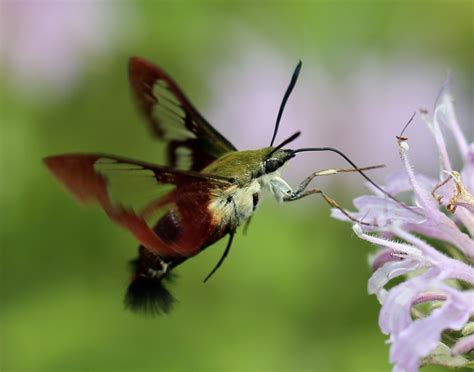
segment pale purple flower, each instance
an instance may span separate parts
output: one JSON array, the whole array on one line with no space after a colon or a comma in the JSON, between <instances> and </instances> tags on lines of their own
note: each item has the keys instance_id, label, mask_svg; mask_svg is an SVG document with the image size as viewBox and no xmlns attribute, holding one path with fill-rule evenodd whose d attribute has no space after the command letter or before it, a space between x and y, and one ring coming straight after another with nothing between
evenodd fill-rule
<instances>
[{"instance_id":1,"label":"pale purple flower","mask_svg":"<svg viewBox=\"0 0 474 372\"><path fill-rule=\"evenodd\" d=\"M115 5L111 1L88 0L5 0L1 2L0 22L1 26L0 62L8 82L18 91L32 98L40 99L49 98L58 98L72 90L77 84L86 66L97 62L97 57L103 56L116 46L120 36L130 17L123 7Z\"/></svg>"},{"instance_id":2,"label":"pale purple flower","mask_svg":"<svg viewBox=\"0 0 474 372\"><path fill-rule=\"evenodd\" d=\"M350 214L364 224L354 223L353 230L357 236L376 245L380 249L370 258L374 272L368 283L369 294L375 294L382 305L378 322L383 333L389 335L390 349L390 360L394 366L393 371L415 372L423 364L438 364L450 367L458 367L472 363L465 357L474 347L474 326L468 321L474 313L474 221L474 144L468 142L459 126L450 93L445 89L432 116L422 109L422 117L433 135L440 160L439 180L433 179L415 173L408 156L409 151L408 140L398 139L399 154L405 169L387 178L384 189L395 196L410 192L411 203L403 205L388 198L377 189L369 187L375 195L367 195L356 198L353 203L358 210ZM455 140L463 165L458 169L454 168L446 146L446 141L441 128L451 133ZM427 237L445 246L450 255L443 253L427 242ZM392 278L404 276L405 281L387 290L385 286ZM334 218L349 221L340 210L335 209L331 212ZM456 335L455 330L461 330L464 337L454 342ZM424 304L424 308L418 308L418 304Z\"/></svg>"}]
</instances>

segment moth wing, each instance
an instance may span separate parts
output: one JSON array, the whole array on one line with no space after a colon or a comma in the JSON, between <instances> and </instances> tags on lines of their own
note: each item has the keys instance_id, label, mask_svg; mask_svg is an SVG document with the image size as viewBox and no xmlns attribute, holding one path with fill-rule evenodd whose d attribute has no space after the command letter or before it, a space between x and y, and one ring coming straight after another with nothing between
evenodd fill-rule
<instances>
[{"instance_id":1,"label":"moth wing","mask_svg":"<svg viewBox=\"0 0 474 372\"><path fill-rule=\"evenodd\" d=\"M141 58L133 57L129 61L129 78L132 90L140 110L146 119L154 136L168 142L168 159L170 166L190 170L199 171L224 154L237 149L222 135L208 123L194 107L172 78L160 68Z\"/></svg>"},{"instance_id":2,"label":"moth wing","mask_svg":"<svg viewBox=\"0 0 474 372\"><path fill-rule=\"evenodd\" d=\"M161 256L172 257L192 255L200 243L202 231L209 229L210 218L207 206L211 199L217 196L231 184L227 179L195 172L178 170L120 157L100 154L68 154L45 158L45 163L54 176L83 204L99 204L111 220L130 231L144 247ZM171 239L156 229L164 215L174 213L174 218L180 222L180 239Z\"/></svg>"}]
</instances>

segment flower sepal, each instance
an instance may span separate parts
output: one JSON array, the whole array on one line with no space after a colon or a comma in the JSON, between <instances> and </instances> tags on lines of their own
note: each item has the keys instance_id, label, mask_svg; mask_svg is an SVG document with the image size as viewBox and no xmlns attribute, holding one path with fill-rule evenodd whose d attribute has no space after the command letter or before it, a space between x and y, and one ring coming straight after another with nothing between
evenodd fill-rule
<instances>
[{"instance_id":1,"label":"flower sepal","mask_svg":"<svg viewBox=\"0 0 474 372\"><path fill-rule=\"evenodd\" d=\"M439 345L427 356L421 359L420 368L428 365L438 365L451 368L474 367L474 361L470 361L464 357L460 355L453 355L452 350L448 346L443 343L439 343Z\"/></svg>"}]
</instances>

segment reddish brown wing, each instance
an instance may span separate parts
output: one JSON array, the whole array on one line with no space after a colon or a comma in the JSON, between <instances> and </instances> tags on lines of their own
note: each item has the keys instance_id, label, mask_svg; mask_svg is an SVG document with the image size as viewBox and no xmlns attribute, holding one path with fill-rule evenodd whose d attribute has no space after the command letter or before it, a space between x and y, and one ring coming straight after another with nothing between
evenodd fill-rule
<instances>
[{"instance_id":1,"label":"reddish brown wing","mask_svg":"<svg viewBox=\"0 0 474 372\"><path fill-rule=\"evenodd\" d=\"M223 190L231 185L227 179L189 171L181 171L120 157L98 154L69 154L45 158L45 162L49 169L66 187L74 195L84 204L93 203L99 204L107 214L110 219L129 230L147 249L163 257L171 257L190 256L196 253L208 237L203 232L210 233L213 228L207 207L211 199L219 195ZM171 239L165 234L159 234L157 222L170 213L179 226L179 237Z\"/></svg>"},{"instance_id":2,"label":"reddish brown wing","mask_svg":"<svg viewBox=\"0 0 474 372\"><path fill-rule=\"evenodd\" d=\"M160 139L168 141L168 154L170 166L190 170L199 171L216 159L226 153L237 150L234 146L205 120L193 106L175 82L161 69L142 58L132 57L129 62L129 75L130 83L140 109L150 125L153 134Z\"/></svg>"}]
</instances>

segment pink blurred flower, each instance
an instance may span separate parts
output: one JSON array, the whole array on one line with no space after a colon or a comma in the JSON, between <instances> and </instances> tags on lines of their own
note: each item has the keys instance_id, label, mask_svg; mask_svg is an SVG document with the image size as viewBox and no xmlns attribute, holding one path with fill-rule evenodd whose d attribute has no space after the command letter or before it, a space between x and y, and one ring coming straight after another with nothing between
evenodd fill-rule
<instances>
[{"instance_id":1,"label":"pink blurred flower","mask_svg":"<svg viewBox=\"0 0 474 372\"><path fill-rule=\"evenodd\" d=\"M40 98L58 97L74 88L90 59L106 54L117 41L118 32L125 19L118 17L123 14L111 1L87 0L76 1L56 0L6 0L1 2L1 28L2 32L0 54L2 68L6 73L7 81L22 92Z\"/></svg>"},{"instance_id":2,"label":"pink blurred flower","mask_svg":"<svg viewBox=\"0 0 474 372\"><path fill-rule=\"evenodd\" d=\"M440 160L440 179L436 180L416 174L410 163L408 156L409 149L407 140L398 140L400 156L405 169L388 178L384 189L393 195L410 192L413 199L413 206L400 205L372 187L374 194L360 197L353 201L358 211L351 214L355 218L371 225L354 224L353 229L357 236L378 246L379 250L372 259L372 266L375 272L369 280L368 292L376 295L382 305L379 320L381 331L390 336L390 360L394 365L394 371L416 372L420 365L431 363L454 367L466 365L470 362L459 354L467 354L474 346L474 340L466 330L474 328L468 322L474 311L474 269L471 264L474 259L474 144L468 142L460 129L449 92L445 90L431 118L424 110L423 118L434 137ZM458 173L453 169L441 127L452 133L464 165ZM451 256L439 251L423 238L435 240L449 252L458 251ZM405 276L405 281L388 290L384 287L392 278ZM338 210L332 210L333 217L347 221L347 217ZM459 338L452 330L462 330L465 337L454 343L450 340ZM428 305L425 312L415 306L421 303Z\"/></svg>"}]
</instances>

